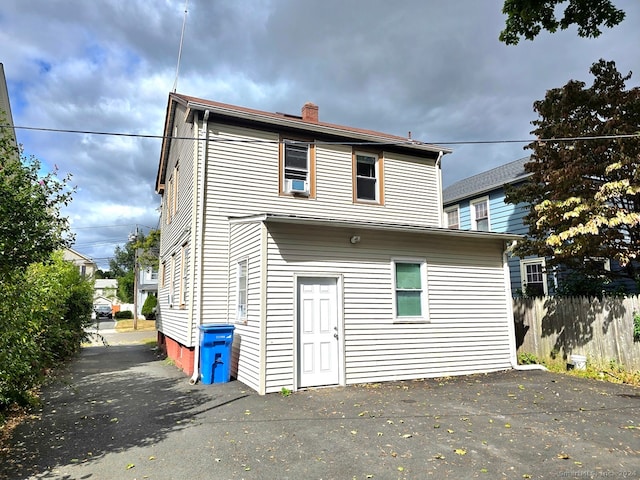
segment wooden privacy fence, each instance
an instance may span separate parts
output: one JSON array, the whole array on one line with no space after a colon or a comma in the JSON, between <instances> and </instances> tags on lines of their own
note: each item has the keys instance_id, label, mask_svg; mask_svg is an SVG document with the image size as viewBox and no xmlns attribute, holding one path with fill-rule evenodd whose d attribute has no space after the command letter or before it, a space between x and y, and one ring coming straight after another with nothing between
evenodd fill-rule
<instances>
[{"instance_id":1,"label":"wooden privacy fence","mask_svg":"<svg viewBox=\"0 0 640 480\"><path fill-rule=\"evenodd\" d=\"M630 371L640 370L640 342L634 342L633 333L634 327L633 312L640 312L640 296L624 298L606 298L601 300L582 297L566 298L551 297L535 298L518 298L513 301L516 336L517 353L531 353L540 359L553 358L569 360L572 354L586 355L589 361L598 364L608 364L612 359Z\"/></svg>"}]
</instances>

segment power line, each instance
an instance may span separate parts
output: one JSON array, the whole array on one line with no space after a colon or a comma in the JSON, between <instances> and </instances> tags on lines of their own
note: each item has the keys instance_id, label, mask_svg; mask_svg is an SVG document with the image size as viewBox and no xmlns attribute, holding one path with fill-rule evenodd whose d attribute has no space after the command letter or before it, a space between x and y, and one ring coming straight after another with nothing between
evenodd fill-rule
<instances>
[{"instance_id":1,"label":"power line","mask_svg":"<svg viewBox=\"0 0 640 480\"><path fill-rule=\"evenodd\" d=\"M471 145L494 144L530 143L539 142L543 143L562 142L567 142L614 139L640 138L640 133L622 134L568 137L550 138L520 139L485 140L441 141L423 142L410 139L393 141L376 141L360 142L338 141L334 142L326 141L287 141L287 143L322 145L364 146L369 145L393 145L397 146L408 145ZM108 136L153 139L165 139L199 141L206 141L206 138L200 138L133 133L65 129L21 126L13 126L14 129L47 132ZM285 142L281 140L242 139L223 137L213 137L209 136L208 141L215 143L264 144L281 144ZM9 125L0 125L0 127L9 127Z\"/></svg>"}]
</instances>

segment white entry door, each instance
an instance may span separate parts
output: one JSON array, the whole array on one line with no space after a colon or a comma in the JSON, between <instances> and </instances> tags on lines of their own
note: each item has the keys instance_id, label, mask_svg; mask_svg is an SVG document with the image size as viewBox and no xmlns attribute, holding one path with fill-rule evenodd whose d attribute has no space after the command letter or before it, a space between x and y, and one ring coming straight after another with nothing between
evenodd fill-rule
<instances>
[{"instance_id":1,"label":"white entry door","mask_svg":"<svg viewBox=\"0 0 640 480\"><path fill-rule=\"evenodd\" d=\"M337 278L298 278L298 347L299 387L338 385L340 376L339 359L339 349L340 335L338 325Z\"/></svg>"}]
</instances>

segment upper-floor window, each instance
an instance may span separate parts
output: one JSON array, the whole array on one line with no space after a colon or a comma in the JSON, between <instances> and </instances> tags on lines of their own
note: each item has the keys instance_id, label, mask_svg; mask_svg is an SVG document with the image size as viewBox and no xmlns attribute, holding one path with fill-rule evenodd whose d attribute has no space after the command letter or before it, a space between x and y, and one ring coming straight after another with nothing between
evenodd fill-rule
<instances>
[{"instance_id":1,"label":"upper-floor window","mask_svg":"<svg viewBox=\"0 0 640 480\"><path fill-rule=\"evenodd\" d=\"M175 165L173 176L173 187L172 206L171 204L172 211L172 215L176 214L178 210L178 192L179 180L178 182L179 176L179 168L178 164Z\"/></svg>"},{"instance_id":2,"label":"upper-floor window","mask_svg":"<svg viewBox=\"0 0 640 480\"><path fill-rule=\"evenodd\" d=\"M173 177L171 176L168 181L163 198L164 202L165 223L168 224L171 222L172 212L172 207L173 201L172 203L173 193Z\"/></svg>"},{"instance_id":3,"label":"upper-floor window","mask_svg":"<svg viewBox=\"0 0 640 480\"><path fill-rule=\"evenodd\" d=\"M489 208L489 201L487 197L473 201L470 205L472 229L480 231L490 231Z\"/></svg>"},{"instance_id":4,"label":"upper-floor window","mask_svg":"<svg viewBox=\"0 0 640 480\"><path fill-rule=\"evenodd\" d=\"M354 196L354 201L372 202L382 204L383 200L382 173L382 160L380 154L374 153L357 151L353 154Z\"/></svg>"},{"instance_id":5,"label":"upper-floor window","mask_svg":"<svg viewBox=\"0 0 640 480\"><path fill-rule=\"evenodd\" d=\"M458 206L448 207L450 208L445 209L445 227L452 229L459 229L459 210Z\"/></svg>"},{"instance_id":6,"label":"upper-floor window","mask_svg":"<svg viewBox=\"0 0 640 480\"><path fill-rule=\"evenodd\" d=\"M281 193L307 197L315 197L315 146L309 141L286 139L282 139L280 148L281 166Z\"/></svg>"}]
</instances>

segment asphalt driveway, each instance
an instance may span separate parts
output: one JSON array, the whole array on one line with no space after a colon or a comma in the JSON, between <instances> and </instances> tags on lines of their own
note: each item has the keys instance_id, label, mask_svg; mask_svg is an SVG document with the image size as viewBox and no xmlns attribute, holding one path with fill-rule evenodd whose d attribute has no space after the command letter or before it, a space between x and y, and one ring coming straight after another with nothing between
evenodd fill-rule
<instances>
[{"instance_id":1,"label":"asphalt driveway","mask_svg":"<svg viewBox=\"0 0 640 480\"><path fill-rule=\"evenodd\" d=\"M190 386L182 373L147 346L137 343L145 334L131 334L127 341L85 348L67 374L45 390L42 411L19 427L11 438L11 449L0 456L0 479L70 479L337 479L510 478L640 478L640 389L543 372L503 372L494 374L301 391L287 396L273 394L261 397L235 380L226 384Z\"/></svg>"}]
</instances>

